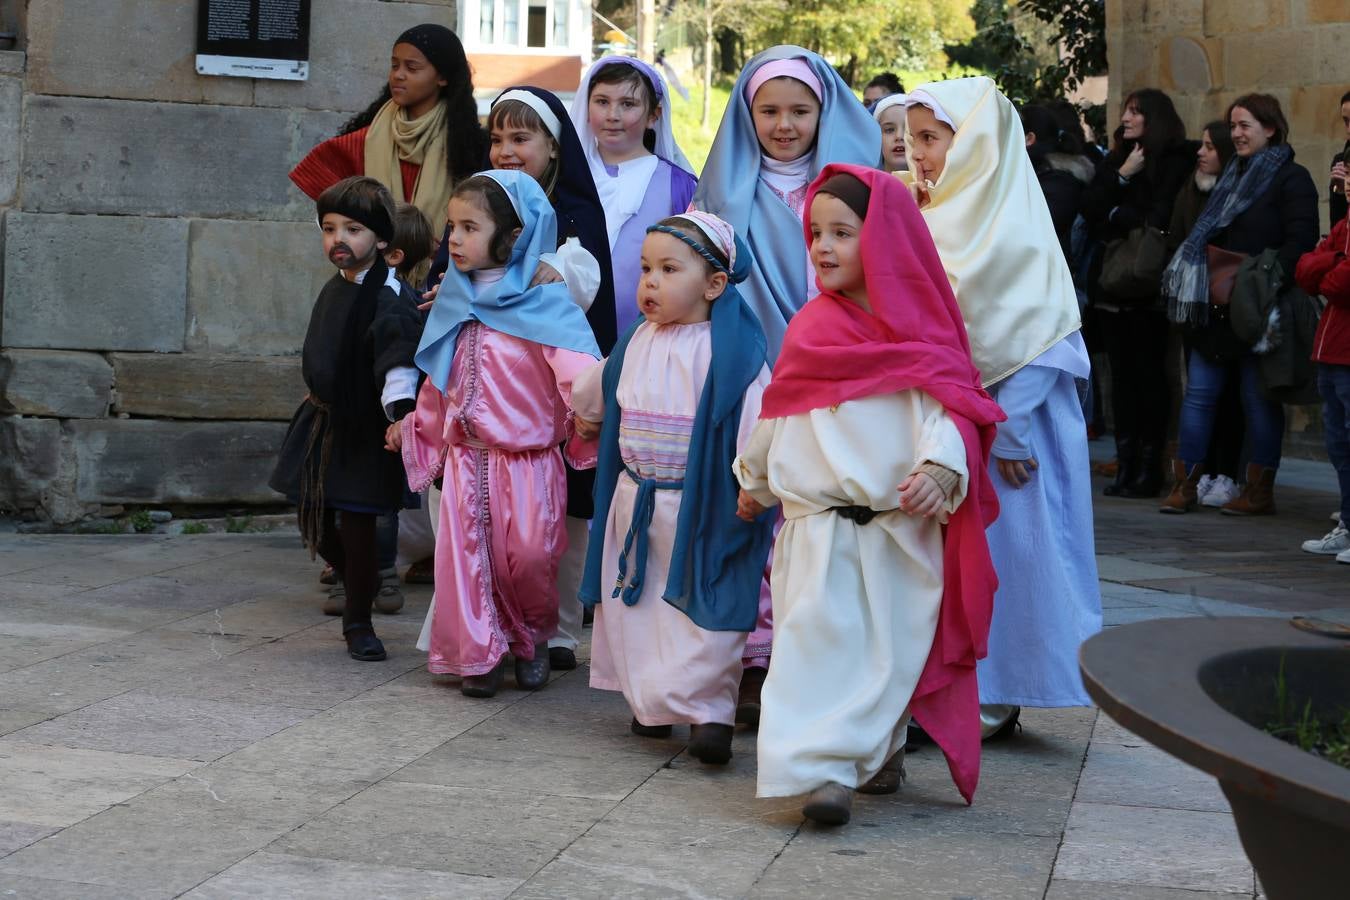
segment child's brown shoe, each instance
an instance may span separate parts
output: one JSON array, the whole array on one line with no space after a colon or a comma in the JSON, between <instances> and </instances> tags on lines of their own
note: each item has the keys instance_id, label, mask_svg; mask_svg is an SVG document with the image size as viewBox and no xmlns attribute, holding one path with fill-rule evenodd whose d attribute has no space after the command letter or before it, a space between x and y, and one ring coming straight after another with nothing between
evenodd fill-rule
<instances>
[{"instance_id":1,"label":"child's brown shoe","mask_svg":"<svg viewBox=\"0 0 1350 900\"><path fill-rule=\"evenodd\" d=\"M716 723L709 724L695 724L691 726L690 741L687 748L690 755L708 765L725 765L732 756L731 744L735 725Z\"/></svg>"},{"instance_id":2,"label":"child's brown shoe","mask_svg":"<svg viewBox=\"0 0 1350 900\"><path fill-rule=\"evenodd\" d=\"M874 776L865 783L857 788L858 793L873 795L895 794L906 779L906 774L903 763L905 750L901 747L883 766Z\"/></svg>"},{"instance_id":3,"label":"child's brown shoe","mask_svg":"<svg viewBox=\"0 0 1350 900\"><path fill-rule=\"evenodd\" d=\"M736 724L744 724L753 729L758 727L761 708L761 691L767 675L767 669L760 667L750 667L743 670L739 688L738 701L735 717Z\"/></svg>"},{"instance_id":4,"label":"child's brown shoe","mask_svg":"<svg viewBox=\"0 0 1350 900\"><path fill-rule=\"evenodd\" d=\"M846 824L850 820L853 791L839 783L830 782L812 791L802 809L804 816L822 825L834 826Z\"/></svg>"}]
</instances>

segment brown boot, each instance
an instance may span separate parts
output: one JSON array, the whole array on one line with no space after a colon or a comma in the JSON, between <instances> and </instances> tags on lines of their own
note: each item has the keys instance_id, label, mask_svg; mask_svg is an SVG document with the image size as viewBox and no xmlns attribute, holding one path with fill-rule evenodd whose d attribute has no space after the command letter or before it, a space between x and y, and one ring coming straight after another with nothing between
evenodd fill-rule
<instances>
[{"instance_id":1,"label":"brown boot","mask_svg":"<svg viewBox=\"0 0 1350 900\"><path fill-rule=\"evenodd\" d=\"M857 793L882 795L896 793L905 779L904 757L905 751L903 747L894 754L873 777L856 789Z\"/></svg>"},{"instance_id":2,"label":"brown boot","mask_svg":"<svg viewBox=\"0 0 1350 900\"><path fill-rule=\"evenodd\" d=\"M1179 459L1173 459L1172 466L1174 481L1171 491L1160 507L1159 512L1171 514L1183 514L1196 508L1198 501L1198 483L1203 473L1203 466L1199 464L1192 466L1188 472L1184 462Z\"/></svg>"},{"instance_id":3,"label":"brown boot","mask_svg":"<svg viewBox=\"0 0 1350 900\"><path fill-rule=\"evenodd\" d=\"M1247 467L1246 483L1240 496L1221 508L1221 512L1226 515L1242 516L1255 515L1272 515L1276 513L1273 490L1277 470L1249 463Z\"/></svg>"}]
</instances>

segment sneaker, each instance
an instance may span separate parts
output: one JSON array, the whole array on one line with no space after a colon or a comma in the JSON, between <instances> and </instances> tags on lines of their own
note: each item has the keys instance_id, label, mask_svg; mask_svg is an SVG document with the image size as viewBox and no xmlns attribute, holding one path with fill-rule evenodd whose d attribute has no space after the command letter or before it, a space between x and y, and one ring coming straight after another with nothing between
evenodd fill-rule
<instances>
[{"instance_id":1,"label":"sneaker","mask_svg":"<svg viewBox=\"0 0 1350 900\"><path fill-rule=\"evenodd\" d=\"M1350 552L1350 531L1339 523L1336 527L1320 539L1310 540L1302 542L1302 551L1322 555L1334 555L1338 557L1345 552Z\"/></svg>"},{"instance_id":2,"label":"sneaker","mask_svg":"<svg viewBox=\"0 0 1350 900\"><path fill-rule=\"evenodd\" d=\"M1203 475L1197 484L1197 497L1199 502L1203 505L1206 497L1214 486L1215 480L1211 475Z\"/></svg>"},{"instance_id":3,"label":"sneaker","mask_svg":"<svg viewBox=\"0 0 1350 900\"><path fill-rule=\"evenodd\" d=\"M1236 483L1226 475L1218 475L1213 480L1207 493L1201 492L1200 505L1213 508L1220 508L1239 497L1241 492Z\"/></svg>"},{"instance_id":4,"label":"sneaker","mask_svg":"<svg viewBox=\"0 0 1350 900\"><path fill-rule=\"evenodd\" d=\"M405 599L400 587L399 578L396 568L390 568L379 573L381 581L376 595L373 602L374 609L383 614L394 614L400 611L404 605Z\"/></svg>"},{"instance_id":5,"label":"sneaker","mask_svg":"<svg viewBox=\"0 0 1350 900\"><path fill-rule=\"evenodd\" d=\"M1348 549L1338 553L1335 558L1336 562L1346 564L1350 564L1350 549Z\"/></svg>"}]
</instances>

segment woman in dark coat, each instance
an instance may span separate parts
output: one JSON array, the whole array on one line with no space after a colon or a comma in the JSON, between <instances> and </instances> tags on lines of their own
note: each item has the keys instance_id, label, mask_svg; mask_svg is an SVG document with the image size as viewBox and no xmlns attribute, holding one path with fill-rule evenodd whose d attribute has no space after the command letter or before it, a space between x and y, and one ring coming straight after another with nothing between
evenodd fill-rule
<instances>
[{"instance_id":1,"label":"woman in dark coat","mask_svg":"<svg viewBox=\"0 0 1350 900\"><path fill-rule=\"evenodd\" d=\"M1180 414L1178 457L1172 464L1176 482L1161 511L1181 514L1195 507L1219 396L1231 376L1239 378L1250 456L1243 493L1221 509L1227 515L1274 514L1273 484L1281 456L1284 418L1282 403L1264 395L1256 354L1239 345L1236 352L1222 354L1239 362L1237 376L1216 359L1219 335L1227 325L1209 303L1208 247L1213 247L1250 257L1275 248L1283 271L1291 276L1301 255L1317 244L1319 225L1317 189L1308 171L1296 162L1288 141L1289 127L1277 100L1268 94L1247 94L1234 101L1227 114L1236 155L1224 171L1200 217L1164 273L1163 284L1173 322L1196 326L1197 344L1189 359L1187 391Z\"/></svg>"},{"instance_id":2,"label":"woman in dark coat","mask_svg":"<svg viewBox=\"0 0 1350 900\"><path fill-rule=\"evenodd\" d=\"M1118 465L1116 480L1104 490L1108 496L1156 497L1163 484L1162 464L1170 406L1170 392L1165 369L1169 328L1160 294L1144 298L1117 297L1102 289L1095 274L1090 281L1090 294L1106 343L1111 379L1111 392ZM1115 132L1112 150L1098 167L1092 184L1085 193L1083 214L1097 239L1109 243L1147 225L1165 231L1171 220L1174 202L1194 167L1195 145L1185 140L1185 129L1170 98L1158 89L1143 89L1128 95L1122 105L1121 124Z\"/></svg>"}]
</instances>

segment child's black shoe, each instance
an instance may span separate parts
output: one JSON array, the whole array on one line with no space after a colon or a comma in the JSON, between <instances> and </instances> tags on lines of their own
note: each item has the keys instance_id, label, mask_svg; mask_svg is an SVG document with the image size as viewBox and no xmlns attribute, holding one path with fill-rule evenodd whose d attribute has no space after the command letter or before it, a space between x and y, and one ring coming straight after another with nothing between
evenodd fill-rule
<instances>
[{"instance_id":1,"label":"child's black shoe","mask_svg":"<svg viewBox=\"0 0 1350 900\"><path fill-rule=\"evenodd\" d=\"M343 634L347 644L349 655L354 659L360 661L382 661L387 659L387 653L383 645L369 624L353 624L344 628Z\"/></svg>"}]
</instances>

